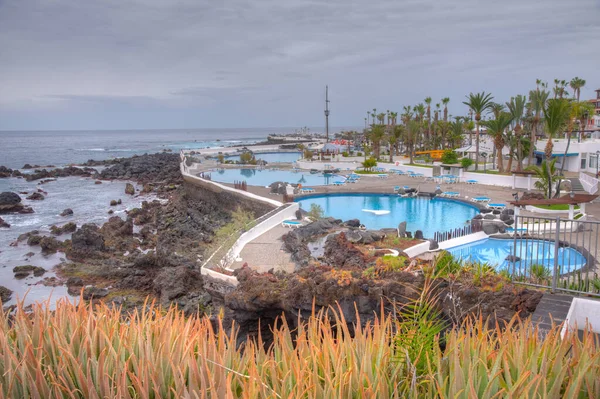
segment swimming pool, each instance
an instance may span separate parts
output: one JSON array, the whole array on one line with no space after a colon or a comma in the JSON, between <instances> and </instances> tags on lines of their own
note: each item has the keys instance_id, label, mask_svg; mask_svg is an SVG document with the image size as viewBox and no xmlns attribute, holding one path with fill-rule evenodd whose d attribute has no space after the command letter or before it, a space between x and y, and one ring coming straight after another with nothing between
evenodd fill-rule
<instances>
[{"instance_id":1,"label":"swimming pool","mask_svg":"<svg viewBox=\"0 0 600 399\"><path fill-rule=\"evenodd\" d=\"M448 251L456 258L477 262L490 264L498 269L505 269L510 267L511 272L513 263L506 260L507 257L514 254L522 260L515 262L515 271L528 271L532 264L542 264L552 268L554 264L555 243L551 241L526 239L516 239L516 252L514 251L515 245L515 240L511 239L499 239L489 238L486 239L448 249ZM562 272L569 272L577 270L586 265L586 259L582 254L573 248L564 247L559 247L558 252L558 263L562 268Z\"/></svg>"},{"instance_id":2,"label":"swimming pool","mask_svg":"<svg viewBox=\"0 0 600 399\"><path fill-rule=\"evenodd\" d=\"M270 152L268 153L254 153L256 160L261 159L269 163L291 163L296 161L300 158L301 152ZM224 158L232 161L240 161L240 155L231 155Z\"/></svg>"},{"instance_id":3,"label":"swimming pool","mask_svg":"<svg viewBox=\"0 0 600 399\"><path fill-rule=\"evenodd\" d=\"M397 195L373 194L332 194L324 196L311 196L298 200L302 209L309 211L312 203L317 204L323 208L325 215L344 220L358 219L369 229L395 228L403 221L407 221L407 230L413 233L417 230L422 230L425 238L432 238L435 232L442 232L465 226L467 220L471 219L480 212L476 207L456 201L441 199L431 199L422 197L412 198L403 198Z\"/></svg>"},{"instance_id":4,"label":"swimming pool","mask_svg":"<svg viewBox=\"0 0 600 399\"><path fill-rule=\"evenodd\" d=\"M336 175L312 174L306 171L298 172L294 172L290 170L278 170L262 169L243 168L239 169L224 169L217 171L209 172L212 180L217 182L230 183L237 181L246 181L248 185L261 186L267 186L274 182L281 181L293 184L302 184L303 187L317 186L330 184L336 181L344 180L344 177Z\"/></svg>"}]
</instances>

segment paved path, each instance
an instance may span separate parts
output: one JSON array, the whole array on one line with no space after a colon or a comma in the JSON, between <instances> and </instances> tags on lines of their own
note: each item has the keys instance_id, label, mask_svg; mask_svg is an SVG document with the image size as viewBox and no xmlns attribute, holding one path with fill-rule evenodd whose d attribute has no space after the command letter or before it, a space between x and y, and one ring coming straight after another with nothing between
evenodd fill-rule
<instances>
[{"instance_id":1,"label":"paved path","mask_svg":"<svg viewBox=\"0 0 600 399\"><path fill-rule=\"evenodd\" d=\"M290 258L290 254L284 251L281 236L290 230L279 225L262 234L245 246L240 253L241 261L234 262L230 267L234 269L242 267L244 263L248 263L251 268L259 272L266 272L271 269L293 272L295 268L295 265Z\"/></svg>"},{"instance_id":2,"label":"paved path","mask_svg":"<svg viewBox=\"0 0 600 399\"><path fill-rule=\"evenodd\" d=\"M564 322L568 313L572 301L574 297L570 295L560 294L554 294L547 292L545 292L535 311L531 316L531 320L538 325L540 336L544 336L552 327L553 323L558 324Z\"/></svg>"}]
</instances>

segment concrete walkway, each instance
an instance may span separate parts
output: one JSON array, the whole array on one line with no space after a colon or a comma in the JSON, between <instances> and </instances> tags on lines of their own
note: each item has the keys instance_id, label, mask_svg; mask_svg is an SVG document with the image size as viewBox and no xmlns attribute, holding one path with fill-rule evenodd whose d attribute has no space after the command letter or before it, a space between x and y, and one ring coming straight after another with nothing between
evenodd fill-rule
<instances>
[{"instance_id":1,"label":"concrete walkway","mask_svg":"<svg viewBox=\"0 0 600 399\"><path fill-rule=\"evenodd\" d=\"M241 260L233 263L229 268L236 269L241 268L246 262L252 269L262 273L273 269L276 271L280 270L288 272L294 272L295 266L290 257L290 254L284 251L281 236L290 231L289 229L279 225L264 233L246 245L242 250L240 254Z\"/></svg>"}]
</instances>

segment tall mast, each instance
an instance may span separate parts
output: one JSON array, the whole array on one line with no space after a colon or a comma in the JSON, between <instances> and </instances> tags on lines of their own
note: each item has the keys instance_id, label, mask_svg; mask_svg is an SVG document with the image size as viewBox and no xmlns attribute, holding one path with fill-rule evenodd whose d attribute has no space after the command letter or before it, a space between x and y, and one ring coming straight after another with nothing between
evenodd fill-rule
<instances>
[{"instance_id":1,"label":"tall mast","mask_svg":"<svg viewBox=\"0 0 600 399\"><path fill-rule=\"evenodd\" d=\"M326 127L326 142L328 142L329 136L329 126L328 119L330 111L329 112L328 103L330 102L328 99L328 86L326 86L326 105L324 113L325 113L326 124L325 129Z\"/></svg>"}]
</instances>

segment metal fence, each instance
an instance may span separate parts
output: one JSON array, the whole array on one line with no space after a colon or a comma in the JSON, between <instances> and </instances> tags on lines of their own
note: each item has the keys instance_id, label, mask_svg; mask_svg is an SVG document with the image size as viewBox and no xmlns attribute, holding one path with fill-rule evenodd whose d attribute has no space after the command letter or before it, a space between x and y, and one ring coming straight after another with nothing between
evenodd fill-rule
<instances>
[{"instance_id":1,"label":"metal fence","mask_svg":"<svg viewBox=\"0 0 600 399\"><path fill-rule=\"evenodd\" d=\"M600 222L577 219L564 219L557 217L516 216L514 225L511 230L513 243L510 254L506 259L505 266L514 281L533 286L550 288L554 291L562 291L600 296L600 285L598 257L600 248Z\"/></svg>"}]
</instances>

